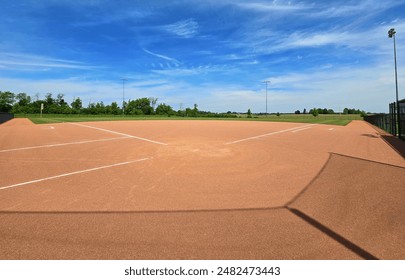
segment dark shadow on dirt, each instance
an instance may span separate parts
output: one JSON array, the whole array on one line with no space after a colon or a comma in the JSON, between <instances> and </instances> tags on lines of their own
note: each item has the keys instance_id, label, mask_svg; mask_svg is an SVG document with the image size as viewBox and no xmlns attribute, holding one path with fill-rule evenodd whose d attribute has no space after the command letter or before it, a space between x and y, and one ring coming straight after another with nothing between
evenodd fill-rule
<instances>
[{"instance_id":1,"label":"dark shadow on dirt","mask_svg":"<svg viewBox=\"0 0 405 280\"><path fill-rule=\"evenodd\" d=\"M399 154L404 158L405 158L405 141L398 139L398 138L391 135L381 135L381 138L388 144Z\"/></svg>"},{"instance_id":2,"label":"dark shadow on dirt","mask_svg":"<svg viewBox=\"0 0 405 280\"><path fill-rule=\"evenodd\" d=\"M380 138L376 135L370 134L362 134L361 136L365 137L376 138Z\"/></svg>"},{"instance_id":3,"label":"dark shadow on dirt","mask_svg":"<svg viewBox=\"0 0 405 280\"><path fill-rule=\"evenodd\" d=\"M313 219L299 210L297 209L292 208L288 208L289 211L305 221L333 239L338 242L342 245L356 254L366 260L377 260L379 259L368 252L342 236L325 226L320 223L314 219Z\"/></svg>"}]
</instances>

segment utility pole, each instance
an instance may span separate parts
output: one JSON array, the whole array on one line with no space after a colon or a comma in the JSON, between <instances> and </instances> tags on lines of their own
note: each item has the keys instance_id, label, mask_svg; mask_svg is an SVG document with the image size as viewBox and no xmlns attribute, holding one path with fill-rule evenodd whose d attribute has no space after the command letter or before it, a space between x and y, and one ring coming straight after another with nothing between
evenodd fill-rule
<instances>
[{"instance_id":1,"label":"utility pole","mask_svg":"<svg viewBox=\"0 0 405 280\"><path fill-rule=\"evenodd\" d=\"M123 83L123 96L122 94L123 98L122 96L123 101L122 102L123 116L125 115L125 81L129 80L125 78L121 78L121 79Z\"/></svg>"},{"instance_id":2,"label":"utility pole","mask_svg":"<svg viewBox=\"0 0 405 280\"><path fill-rule=\"evenodd\" d=\"M266 84L266 117L268 114L268 106L267 103L268 105L267 99L268 101L267 95L268 87L268 83L270 83L270 81L268 80L262 82Z\"/></svg>"}]
</instances>

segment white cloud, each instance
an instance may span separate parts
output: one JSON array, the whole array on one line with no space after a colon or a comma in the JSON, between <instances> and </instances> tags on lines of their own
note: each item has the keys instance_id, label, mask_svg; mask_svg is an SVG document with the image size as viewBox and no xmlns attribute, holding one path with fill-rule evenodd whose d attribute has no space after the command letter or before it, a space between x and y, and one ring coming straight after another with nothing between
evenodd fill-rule
<instances>
[{"instance_id":1,"label":"white cloud","mask_svg":"<svg viewBox=\"0 0 405 280\"><path fill-rule=\"evenodd\" d=\"M302 33L294 33L289 36L285 41L283 46L288 48L289 47L306 47L321 46L330 44L334 44L341 45L346 44L351 39L351 35L346 32L338 32L340 33L334 32L336 33L331 32L331 33L310 34Z\"/></svg>"},{"instance_id":2,"label":"white cloud","mask_svg":"<svg viewBox=\"0 0 405 280\"><path fill-rule=\"evenodd\" d=\"M331 108L337 111L347 107L352 107L374 112L384 112L388 110L388 104L395 99L395 88L392 62L380 63L371 66L351 67L335 67L302 72L290 72L285 74L269 76L266 79L271 81L268 88L268 112L292 112L296 110L309 109L313 107ZM246 112L249 108L254 112L265 112L265 87L260 85L260 80L253 88L247 88L236 83L232 84L225 82L209 80L206 84L195 85L192 80L185 80L180 78L189 75L194 75L208 71L219 71L215 68L196 67L191 69L156 70L151 74L130 79L126 82L125 99L135 99L141 97L158 97L158 103L164 102L176 108L182 103L184 108L198 104L200 109L221 112L231 111ZM121 102L122 98L122 85L119 80L115 82L107 81L85 80L78 78L38 80L21 79L17 78L11 79L0 78L0 82L3 91L26 92L32 96L37 93L41 94L41 99L47 91L55 94L65 93L65 99L70 103L74 97L81 97L85 106L90 102L104 101L106 105L114 101ZM405 79L399 75L399 85L405 83ZM401 65L399 72L405 72L405 68Z\"/></svg>"},{"instance_id":3,"label":"white cloud","mask_svg":"<svg viewBox=\"0 0 405 280\"><path fill-rule=\"evenodd\" d=\"M180 37L185 38L192 38L196 36L198 34L199 26L198 22L193 19L194 18L190 18L188 19L176 22L172 24L166 25L163 28L167 31Z\"/></svg>"},{"instance_id":4,"label":"white cloud","mask_svg":"<svg viewBox=\"0 0 405 280\"><path fill-rule=\"evenodd\" d=\"M232 68L230 68L225 65L197 65L199 66L191 67L182 67L170 69L166 69L152 70L152 74L153 73L164 76L173 77L183 77L199 75L212 73L221 72L225 70L228 71L232 71Z\"/></svg>"},{"instance_id":5,"label":"white cloud","mask_svg":"<svg viewBox=\"0 0 405 280\"><path fill-rule=\"evenodd\" d=\"M291 3L291 1L286 2L284 1L278 2L280 1L273 1L272 3L264 2L259 2L241 3L237 3L237 6L242 7L240 8L248 9L260 12L267 12L271 11L278 12L290 12L306 10L310 8L310 6L306 6L300 3L298 4Z\"/></svg>"},{"instance_id":6,"label":"white cloud","mask_svg":"<svg viewBox=\"0 0 405 280\"><path fill-rule=\"evenodd\" d=\"M179 64L181 63L177 60L173 58L160 54L155 53L148 50L144 48L143 49L144 52L156 57L172 62L176 62L174 63Z\"/></svg>"},{"instance_id":7,"label":"white cloud","mask_svg":"<svg viewBox=\"0 0 405 280\"><path fill-rule=\"evenodd\" d=\"M23 70L25 69L28 70L40 68L57 68L74 69L78 69L87 70L97 68L77 61L59 59L55 58L35 55L26 54L22 53L14 53L4 52L0 54L0 65L3 68L9 68Z\"/></svg>"},{"instance_id":8,"label":"white cloud","mask_svg":"<svg viewBox=\"0 0 405 280\"><path fill-rule=\"evenodd\" d=\"M341 17L350 17L356 15L360 15L364 19L377 13L385 12L385 10L393 8L398 5L401 5L400 1L390 0L383 1L375 0L364 0L362 1L356 1L351 4L339 3L329 2L325 2L326 5L321 5L315 6L312 12L307 14L308 16L313 17L334 18Z\"/></svg>"},{"instance_id":9,"label":"white cloud","mask_svg":"<svg viewBox=\"0 0 405 280\"><path fill-rule=\"evenodd\" d=\"M384 64L380 63L369 67L348 68L342 67L337 69L333 68L322 69L315 71L303 73L289 73L285 75L267 77L271 82L269 89L270 94L276 93L285 95L293 98L290 105L304 108L321 107L331 108L337 111L346 107L353 107L373 112L386 112L388 109L388 104L395 99L394 93L395 87L393 75L393 71L390 64ZM400 79L399 84L405 82L405 79ZM284 106L288 104L282 105L280 102L279 106ZM405 67L399 70L405 70Z\"/></svg>"}]
</instances>

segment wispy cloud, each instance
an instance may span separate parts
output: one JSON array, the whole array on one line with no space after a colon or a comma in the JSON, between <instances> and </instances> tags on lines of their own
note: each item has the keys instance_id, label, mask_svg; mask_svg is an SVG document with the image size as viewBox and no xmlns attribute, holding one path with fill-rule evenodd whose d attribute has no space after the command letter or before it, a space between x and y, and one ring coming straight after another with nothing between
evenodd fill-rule
<instances>
[{"instance_id":1,"label":"wispy cloud","mask_svg":"<svg viewBox=\"0 0 405 280\"><path fill-rule=\"evenodd\" d=\"M89 70L97 67L92 66L76 61L59 59L55 58L42 56L19 53L0 53L0 64L5 68L55 68L76 69Z\"/></svg>"},{"instance_id":2,"label":"wispy cloud","mask_svg":"<svg viewBox=\"0 0 405 280\"><path fill-rule=\"evenodd\" d=\"M199 25L197 21L193 18L189 18L189 19L184 20L173 23L174 24L165 25L164 28L167 32L171 33L183 38L191 38L195 37L198 33L199 29Z\"/></svg>"},{"instance_id":3,"label":"wispy cloud","mask_svg":"<svg viewBox=\"0 0 405 280\"><path fill-rule=\"evenodd\" d=\"M310 8L310 6L303 5L302 3L295 4L290 1L287 2L283 1L274 1L270 3L268 2L259 2L241 3L237 3L236 5L241 8L248 9L260 12L267 12L271 11L278 12L288 12L301 11L306 10Z\"/></svg>"},{"instance_id":4,"label":"wispy cloud","mask_svg":"<svg viewBox=\"0 0 405 280\"><path fill-rule=\"evenodd\" d=\"M158 58L172 62L177 63L175 64L180 64L180 62L176 59L160 54L152 52L144 48L142 50L146 53Z\"/></svg>"},{"instance_id":5,"label":"wispy cloud","mask_svg":"<svg viewBox=\"0 0 405 280\"><path fill-rule=\"evenodd\" d=\"M145 10L128 10L124 11L122 10L111 12L112 11L107 12L103 12L99 14L87 14L84 20L71 23L71 26L76 27L91 27L101 25L105 25L122 22L124 21L137 19L147 17L151 13Z\"/></svg>"},{"instance_id":6,"label":"wispy cloud","mask_svg":"<svg viewBox=\"0 0 405 280\"><path fill-rule=\"evenodd\" d=\"M311 34L305 33L294 33L289 36L283 43L283 47L307 47L322 46L332 44L340 45L345 44L352 39L353 39L353 35L351 35L346 32L332 32L328 33L321 33L317 34L309 33Z\"/></svg>"},{"instance_id":7,"label":"wispy cloud","mask_svg":"<svg viewBox=\"0 0 405 280\"><path fill-rule=\"evenodd\" d=\"M121 98L122 82L118 79L124 76L130 78L126 84L126 97L133 99L144 96L154 96L174 106L182 102L185 108L197 103L201 109L220 111L246 111L249 107L255 112L264 111L264 87L261 81L267 78L273 81L269 90L269 110L284 112L316 106L332 107L347 106L373 111L383 111L395 90L393 75L393 41L387 38L387 30L392 27L398 31L397 44L399 73L404 73L405 58L401 53L401 46L405 46L405 36L400 35L405 26L403 15L404 1L392 0L347 0L325 1L301 0L252 0L158 1L58 0L29 1L4 1L0 13L3 20L0 26L0 32L6 40L0 41L0 90L30 93L65 92L68 99L79 96L86 100L110 102ZM398 75L400 85L405 81Z\"/></svg>"},{"instance_id":8,"label":"wispy cloud","mask_svg":"<svg viewBox=\"0 0 405 280\"><path fill-rule=\"evenodd\" d=\"M394 8L396 6L401 5L400 1L390 0L385 1L373 0L368 0L364 1L356 1L352 3L339 3L329 2L321 3L315 6L311 13L307 16L314 17L334 18L341 17L350 17L354 15L360 15L363 19L368 17L376 13L381 13L386 10ZM367 11L367 13L364 12Z\"/></svg>"},{"instance_id":9,"label":"wispy cloud","mask_svg":"<svg viewBox=\"0 0 405 280\"><path fill-rule=\"evenodd\" d=\"M170 69L152 70L152 72L160 75L174 77L183 77L197 75L209 72L215 71L215 70L208 68L202 67L200 67L195 68L182 68Z\"/></svg>"},{"instance_id":10,"label":"wispy cloud","mask_svg":"<svg viewBox=\"0 0 405 280\"><path fill-rule=\"evenodd\" d=\"M352 107L361 108L373 112L385 111L389 108L380 104L387 104L394 99L394 91L391 65L381 62L369 67L360 66L356 67L327 67L304 72L291 72L281 75L267 77L266 79L271 81L271 85L269 88L269 95L282 95L294 97L293 104L301 104L302 107L310 108L316 106L331 108L337 111L346 107ZM278 105L284 106L280 102Z\"/></svg>"}]
</instances>

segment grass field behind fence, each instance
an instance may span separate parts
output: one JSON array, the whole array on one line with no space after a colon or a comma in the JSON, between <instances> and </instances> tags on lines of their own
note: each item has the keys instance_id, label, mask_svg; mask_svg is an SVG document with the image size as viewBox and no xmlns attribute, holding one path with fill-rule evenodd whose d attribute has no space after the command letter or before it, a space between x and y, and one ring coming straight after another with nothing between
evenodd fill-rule
<instances>
[{"instance_id":1,"label":"grass field behind fence","mask_svg":"<svg viewBox=\"0 0 405 280\"><path fill-rule=\"evenodd\" d=\"M15 118L29 118L33 123L38 124L69 122L81 122L104 121L140 120L229 120L252 121L290 122L305 123L312 123L336 125L346 125L353 120L364 120L360 115L349 115L331 114L323 115L321 114L316 117L309 114L281 114L280 116L274 115L254 115L250 118L243 114L240 115L236 118L227 118L187 117L170 116L172 117L158 115L144 116L134 115L130 116L114 115L74 115L52 114L45 114L41 117L37 114L17 114Z\"/></svg>"}]
</instances>

